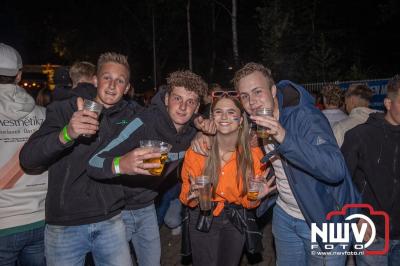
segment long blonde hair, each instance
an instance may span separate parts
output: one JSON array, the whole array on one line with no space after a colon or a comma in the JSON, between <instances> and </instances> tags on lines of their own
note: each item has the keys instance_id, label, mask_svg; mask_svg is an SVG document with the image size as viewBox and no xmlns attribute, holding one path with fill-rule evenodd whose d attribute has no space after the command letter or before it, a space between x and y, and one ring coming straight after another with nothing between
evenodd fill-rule
<instances>
[{"instance_id":1,"label":"long blonde hair","mask_svg":"<svg viewBox=\"0 0 400 266\"><path fill-rule=\"evenodd\" d=\"M240 110L243 121L239 128L238 133L238 140L235 146L237 172L236 181L238 188L241 180L242 181L243 187L241 195L245 195L247 192L247 181L249 177L254 174L252 152L251 154L250 138L248 133L249 131L249 125L247 120L247 116L245 112L243 107L238 99L233 97L222 97L213 102L211 110L212 112L214 110L215 106L221 99L226 98L230 99L235 105ZM212 139L212 143L210 152L205 164L206 166L203 171L204 175L210 176L213 187L213 196L215 196L216 190L218 185L221 168L219 152L219 147L216 135Z\"/></svg>"}]
</instances>

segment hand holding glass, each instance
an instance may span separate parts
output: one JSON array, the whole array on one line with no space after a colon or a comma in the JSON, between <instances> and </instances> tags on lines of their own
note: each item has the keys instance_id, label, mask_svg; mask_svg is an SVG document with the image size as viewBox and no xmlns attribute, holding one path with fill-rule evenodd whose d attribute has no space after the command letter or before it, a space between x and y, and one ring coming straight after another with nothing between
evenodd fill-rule
<instances>
[{"instance_id":1,"label":"hand holding glass","mask_svg":"<svg viewBox=\"0 0 400 266\"><path fill-rule=\"evenodd\" d=\"M269 128L259 125L257 125L257 133L258 137L264 139L268 139L269 137L267 130L269 130ZM273 113L272 109L268 108L260 108L256 110L256 114L257 116L272 117Z\"/></svg>"},{"instance_id":2,"label":"hand holding glass","mask_svg":"<svg viewBox=\"0 0 400 266\"><path fill-rule=\"evenodd\" d=\"M247 199L251 201L254 201L258 199L259 192L263 182L261 177L250 177L248 180L248 184Z\"/></svg>"},{"instance_id":3,"label":"hand holding glass","mask_svg":"<svg viewBox=\"0 0 400 266\"><path fill-rule=\"evenodd\" d=\"M91 111L97 113L98 118L99 117L103 108L103 105L94 101L89 100L85 99L83 109L86 110ZM90 135L85 134L82 136L86 137L90 137Z\"/></svg>"},{"instance_id":4,"label":"hand holding glass","mask_svg":"<svg viewBox=\"0 0 400 266\"><path fill-rule=\"evenodd\" d=\"M161 157L157 158L152 158L144 160L144 163L159 163L161 167L149 169L149 172L153 175L160 176L163 171L165 163L168 158L168 153L172 147L171 145L165 142L156 140L141 140L140 143L140 147L150 148L155 152L159 152L161 153Z\"/></svg>"},{"instance_id":5,"label":"hand holding glass","mask_svg":"<svg viewBox=\"0 0 400 266\"><path fill-rule=\"evenodd\" d=\"M195 178L195 182L197 190L198 190L199 200L200 210L203 211L210 211L211 209L211 196L212 192L211 187L211 181L209 176L206 176L202 175L204 176L199 176Z\"/></svg>"}]
</instances>

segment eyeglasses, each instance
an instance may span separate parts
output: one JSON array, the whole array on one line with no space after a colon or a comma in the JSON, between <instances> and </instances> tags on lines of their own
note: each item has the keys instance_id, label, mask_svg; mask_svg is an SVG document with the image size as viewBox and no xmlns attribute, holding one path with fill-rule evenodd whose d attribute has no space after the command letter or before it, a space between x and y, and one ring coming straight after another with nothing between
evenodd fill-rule
<instances>
[{"instance_id":1,"label":"eyeglasses","mask_svg":"<svg viewBox=\"0 0 400 266\"><path fill-rule=\"evenodd\" d=\"M216 91L212 92L212 97L214 98L231 97L239 97L239 93L236 91Z\"/></svg>"}]
</instances>

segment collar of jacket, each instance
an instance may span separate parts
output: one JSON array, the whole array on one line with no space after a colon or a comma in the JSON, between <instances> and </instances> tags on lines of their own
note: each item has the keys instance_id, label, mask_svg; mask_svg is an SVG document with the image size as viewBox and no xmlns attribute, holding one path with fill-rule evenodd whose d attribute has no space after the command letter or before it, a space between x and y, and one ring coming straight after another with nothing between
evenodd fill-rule
<instances>
[{"instance_id":1,"label":"collar of jacket","mask_svg":"<svg viewBox=\"0 0 400 266\"><path fill-rule=\"evenodd\" d=\"M393 125L388 122L385 118L385 114L383 113L371 113L366 123L371 125L377 127L383 128L393 132L399 133L400 131L400 126Z\"/></svg>"}]
</instances>

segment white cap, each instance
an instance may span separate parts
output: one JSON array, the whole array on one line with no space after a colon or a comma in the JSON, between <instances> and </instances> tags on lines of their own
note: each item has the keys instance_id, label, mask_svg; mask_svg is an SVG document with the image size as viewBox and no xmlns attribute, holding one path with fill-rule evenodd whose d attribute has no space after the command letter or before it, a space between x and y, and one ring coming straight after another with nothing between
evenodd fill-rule
<instances>
[{"instance_id":1,"label":"white cap","mask_svg":"<svg viewBox=\"0 0 400 266\"><path fill-rule=\"evenodd\" d=\"M20 54L12 47L3 43L0 43L0 75L5 76L16 76L18 72L22 67L22 60Z\"/></svg>"}]
</instances>

